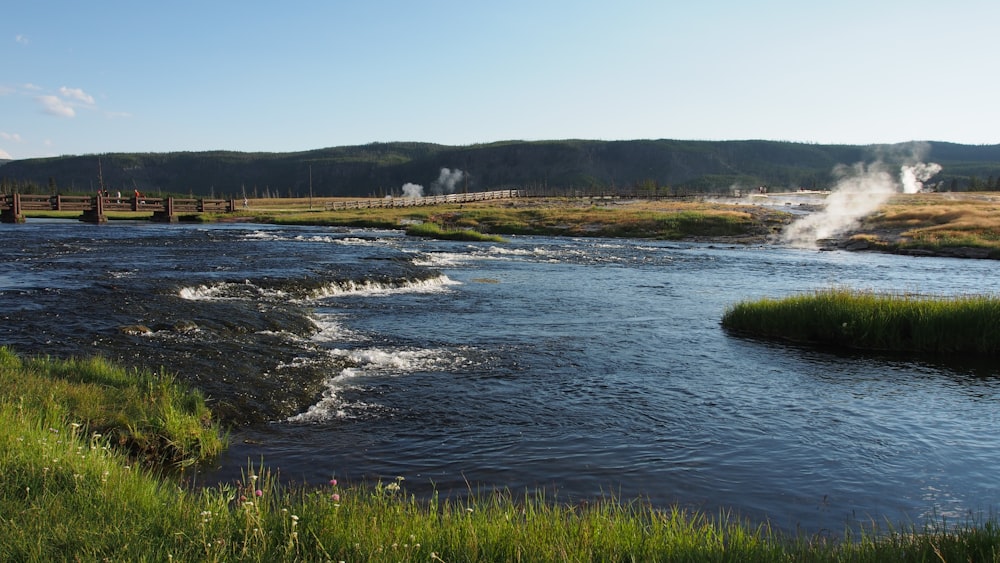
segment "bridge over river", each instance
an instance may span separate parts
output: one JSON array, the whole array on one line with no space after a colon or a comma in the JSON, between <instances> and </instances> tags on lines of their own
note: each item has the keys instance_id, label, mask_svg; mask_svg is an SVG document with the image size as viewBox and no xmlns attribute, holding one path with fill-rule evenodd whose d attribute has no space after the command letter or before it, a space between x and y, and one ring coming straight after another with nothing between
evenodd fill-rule
<instances>
[{"instance_id":1,"label":"bridge over river","mask_svg":"<svg viewBox=\"0 0 1000 563\"><path fill-rule=\"evenodd\" d=\"M217 213L231 213L237 209L236 200L149 197L138 195L123 197L97 195L93 196L37 195L15 193L3 196L0 200L0 221L7 223L18 223L26 221L24 211L81 211L80 220L93 223L103 223L108 221L107 212L150 212L152 221L175 222L180 214Z\"/></svg>"},{"instance_id":2,"label":"bridge over river","mask_svg":"<svg viewBox=\"0 0 1000 563\"><path fill-rule=\"evenodd\" d=\"M128 197L106 195L80 196L16 194L0 196L0 222L9 223L25 222L25 211L81 211L80 220L93 223L103 223L108 221L107 212L149 212L153 221L176 222L180 215L207 213L233 213L247 209L247 200L225 199L204 199L165 197L150 197L139 195ZM327 202L324 208L329 211L349 209L398 207L460 203L520 197L524 194L518 190L487 191L422 197L373 198Z\"/></svg>"}]
</instances>

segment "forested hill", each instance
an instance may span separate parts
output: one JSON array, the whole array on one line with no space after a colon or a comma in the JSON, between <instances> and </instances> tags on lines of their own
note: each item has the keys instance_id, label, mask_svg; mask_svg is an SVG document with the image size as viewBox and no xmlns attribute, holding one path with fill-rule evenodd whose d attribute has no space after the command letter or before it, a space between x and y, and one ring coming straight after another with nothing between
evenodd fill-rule
<instances>
[{"instance_id":1,"label":"forested hill","mask_svg":"<svg viewBox=\"0 0 1000 563\"><path fill-rule=\"evenodd\" d=\"M565 140L528 142L514 141L462 146L401 142L327 148L295 153L191 152L159 153L116 153L10 161L0 166L0 192L90 192L102 185L110 191L185 194L216 197L277 197L310 195L321 196L369 196L400 195L405 184L420 184L427 194L437 191L477 191L517 187L557 193L637 190L662 194L705 192L725 193L734 188L823 189L833 185L835 166L880 160L898 165L918 154L923 161L940 163L944 169L934 180L944 190L995 189L1000 178L1000 145L977 146L935 142L888 145L825 145L767 141L703 141L657 140L613 141ZM443 168L464 173L457 183L440 182Z\"/></svg>"}]
</instances>

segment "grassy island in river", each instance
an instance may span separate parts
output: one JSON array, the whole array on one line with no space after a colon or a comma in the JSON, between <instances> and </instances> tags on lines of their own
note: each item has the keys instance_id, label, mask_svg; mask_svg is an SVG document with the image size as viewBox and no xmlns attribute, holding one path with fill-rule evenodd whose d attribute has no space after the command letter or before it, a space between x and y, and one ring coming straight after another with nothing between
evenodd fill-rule
<instances>
[{"instance_id":1,"label":"grassy island in river","mask_svg":"<svg viewBox=\"0 0 1000 563\"><path fill-rule=\"evenodd\" d=\"M908 294L885 294L839 289L832 289L782 298L740 302L729 308L722 317L722 326L732 331L753 336L858 349L942 355L967 355L994 357L1000 355L1000 298L989 296L932 297Z\"/></svg>"}]
</instances>

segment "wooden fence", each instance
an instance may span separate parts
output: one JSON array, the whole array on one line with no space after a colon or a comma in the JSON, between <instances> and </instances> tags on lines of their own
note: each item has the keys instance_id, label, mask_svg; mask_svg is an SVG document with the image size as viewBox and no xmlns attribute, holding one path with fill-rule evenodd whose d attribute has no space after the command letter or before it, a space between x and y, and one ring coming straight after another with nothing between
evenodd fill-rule
<instances>
[{"instance_id":1,"label":"wooden fence","mask_svg":"<svg viewBox=\"0 0 1000 563\"><path fill-rule=\"evenodd\" d=\"M114 211L151 212L153 221L175 222L179 213L202 213L206 212L227 213L237 209L235 200L148 197L144 196L121 197L111 196L77 196L20 194L16 193L0 197L0 222L11 223L25 222L24 211L82 211L81 220L89 222L102 223L107 221L106 211Z\"/></svg>"},{"instance_id":2,"label":"wooden fence","mask_svg":"<svg viewBox=\"0 0 1000 563\"><path fill-rule=\"evenodd\" d=\"M501 199L508 199L524 196L523 192L519 190L500 190L496 191L463 193L416 197L397 197L371 198L358 200L326 202L325 210L333 210L404 207L434 205L452 203L463 203Z\"/></svg>"}]
</instances>

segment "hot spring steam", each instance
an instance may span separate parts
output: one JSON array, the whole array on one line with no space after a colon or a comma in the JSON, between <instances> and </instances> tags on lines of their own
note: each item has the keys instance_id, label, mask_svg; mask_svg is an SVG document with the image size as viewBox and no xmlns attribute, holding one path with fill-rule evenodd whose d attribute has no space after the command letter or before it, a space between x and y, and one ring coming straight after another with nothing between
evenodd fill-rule
<instances>
[{"instance_id":1,"label":"hot spring steam","mask_svg":"<svg viewBox=\"0 0 1000 563\"><path fill-rule=\"evenodd\" d=\"M432 195L441 195L454 193L457 186L465 177L465 172L459 169L441 168L438 178L430 184L430 188ZM401 186L403 197L416 198L424 197L424 189L423 185L409 182Z\"/></svg>"},{"instance_id":2,"label":"hot spring steam","mask_svg":"<svg viewBox=\"0 0 1000 563\"><path fill-rule=\"evenodd\" d=\"M891 166L879 160L870 164L858 163L852 166L840 165L833 171L839 179L826 199L823 210L805 216L787 227L782 236L784 242L794 246L815 247L817 241L837 236L857 226L864 217L875 211L895 193L917 193L923 190L923 183L942 170L939 164L919 162L901 165L897 178L891 172Z\"/></svg>"}]
</instances>

